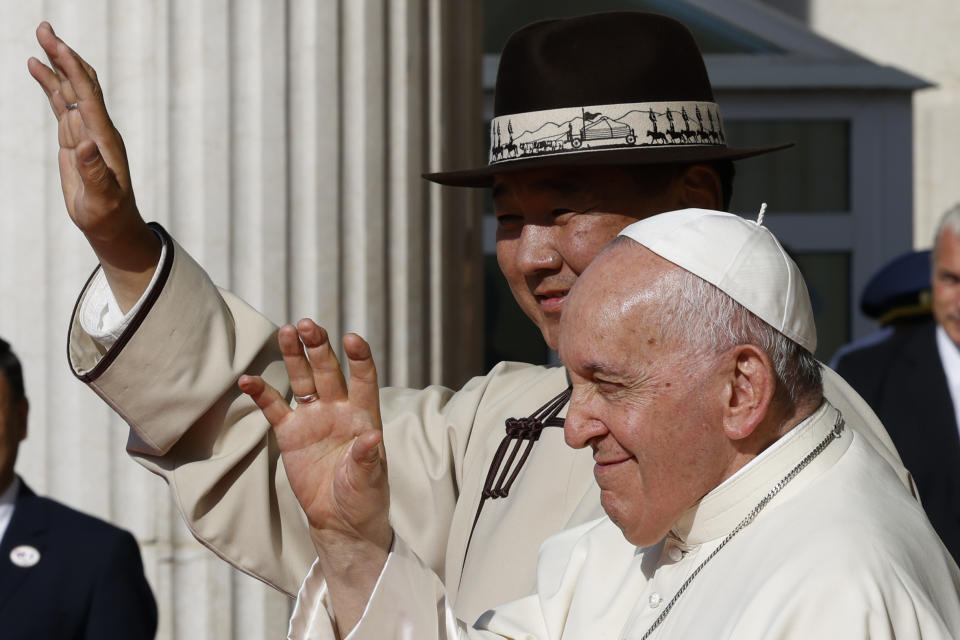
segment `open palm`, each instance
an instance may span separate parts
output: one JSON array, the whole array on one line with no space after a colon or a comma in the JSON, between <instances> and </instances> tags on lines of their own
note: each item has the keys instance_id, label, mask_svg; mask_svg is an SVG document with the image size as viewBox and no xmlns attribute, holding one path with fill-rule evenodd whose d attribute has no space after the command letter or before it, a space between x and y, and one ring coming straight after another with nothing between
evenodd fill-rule
<instances>
[{"instance_id":1,"label":"open palm","mask_svg":"<svg viewBox=\"0 0 960 640\"><path fill-rule=\"evenodd\" d=\"M37 39L48 59L49 66L32 56L28 61L29 71L45 93L58 124L60 180L68 214L77 227L82 231L96 254L115 298L123 311L129 310L139 299L149 283L160 257L161 241L142 219L135 203L125 147L107 112L101 87L94 69L55 34L49 23L43 21L37 29Z\"/></svg>"},{"instance_id":2,"label":"open palm","mask_svg":"<svg viewBox=\"0 0 960 640\"><path fill-rule=\"evenodd\" d=\"M383 450L376 369L367 343L352 333L344 337L344 347L349 361L350 381L347 385L325 331L310 320L301 320L296 327L288 324L280 329L278 338L294 395L303 398L294 409L276 390L257 377L243 376L239 382L241 389L253 399L273 427L290 484L307 517L314 535L333 535L374 542L384 548L388 548L393 534L388 522L389 492L386 473L386 458Z\"/></svg>"}]
</instances>

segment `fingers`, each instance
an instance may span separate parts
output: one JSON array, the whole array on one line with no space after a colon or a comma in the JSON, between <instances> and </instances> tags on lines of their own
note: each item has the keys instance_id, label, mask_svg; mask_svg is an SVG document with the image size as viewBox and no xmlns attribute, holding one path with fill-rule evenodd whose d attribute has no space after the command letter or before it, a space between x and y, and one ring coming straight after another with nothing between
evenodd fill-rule
<instances>
[{"instance_id":1,"label":"fingers","mask_svg":"<svg viewBox=\"0 0 960 640\"><path fill-rule=\"evenodd\" d=\"M32 56L28 61L28 69L46 95L49 104L59 124L58 131L58 140L61 148L71 149L75 147L78 139L84 130L82 117L77 109L67 109L68 98L64 97L62 76Z\"/></svg>"},{"instance_id":2,"label":"fingers","mask_svg":"<svg viewBox=\"0 0 960 640\"><path fill-rule=\"evenodd\" d=\"M334 494L346 498L340 504L340 509L346 520L366 539L376 544L388 552L394 535L389 523L389 488L385 455L381 431L366 431L355 439L335 480Z\"/></svg>"},{"instance_id":3,"label":"fingers","mask_svg":"<svg viewBox=\"0 0 960 640\"><path fill-rule=\"evenodd\" d=\"M78 144L76 150L76 169L84 186L84 197L88 208L110 210L116 207L118 203L123 197L123 190L116 178L114 172L108 167L97 146L92 140L84 140Z\"/></svg>"},{"instance_id":4,"label":"fingers","mask_svg":"<svg viewBox=\"0 0 960 640\"><path fill-rule=\"evenodd\" d=\"M370 475L380 468L381 459L382 453L380 445L382 441L382 432L378 431L367 431L362 433L356 438L351 446L349 454L351 461L364 470L366 474Z\"/></svg>"},{"instance_id":5,"label":"fingers","mask_svg":"<svg viewBox=\"0 0 960 640\"><path fill-rule=\"evenodd\" d=\"M77 103L77 108L84 121L85 126L89 129L94 137L112 134L112 126L106 114L102 97L102 92L93 69L63 42L59 40L53 60L57 71L62 70L60 80L61 93L67 103Z\"/></svg>"},{"instance_id":6,"label":"fingers","mask_svg":"<svg viewBox=\"0 0 960 640\"><path fill-rule=\"evenodd\" d=\"M349 387L349 398L353 402L369 411L374 418L377 428L381 428L379 408L379 391L376 368L369 345L359 336L355 334L346 334L343 339L343 344L349 363L350 382Z\"/></svg>"},{"instance_id":7,"label":"fingers","mask_svg":"<svg viewBox=\"0 0 960 640\"><path fill-rule=\"evenodd\" d=\"M63 61L69 54L61 50L62 41L57 37L49 23L43 21L38 27L36 33L37 39L51 65L47 67L34 58L28 64L32 75L40 83L51 102L55 115L59 118L66 113L65 104L77 102L77 94L64 67Z\"/></svg>"},{"instance_id":8,"label":"fingers","mask_svg":"<svg viewBox=\"0 0 960 640\"><path fill-rule=\"evenodd\" d=\"M95 140L108 165L122 172L126 171L123 144L110 119L103 100L103 95L95 70L54 33L48 22L42 22L37 30L37 39L50 61L50 68L33 57L28 62L28 68L47 96L55 115L61 123L61 145L71 146L82 137L81 129ZM77 108L72 110L65 108L68 103L77 103Z\"/></svg>"},{"instance_id":9,"label":"fingers","mask_svg":"<svg viewBox=\"0 0 960 640\"><path fill-rule=\"evenodd\" d=\"M333 473L325 477L326 482L318 491L299 498L310 523L312 536L322 559L327 551L334 551L341 559L344 548L340 543L347 537L351 546L361 541L371 543L382 550L384 562L394 536L389 521L389 490L380 432L372 431L350 441L338 459ZM363 549L364 558L369 558L371 549ZM317 468L313 462L310 468Z\"/></svg>"},{"instance_id":10,"label":"fingers","mask_svg":"<svg viewBox=\"0 0 960 640\"><path fill-rule=\"evenodd\" d=\"M335 490L338 495L347 497L347 508L351 510L358 506L358 501L368 501L370 506L377 510L372 501L384 499L379 507L385 514L389 504L384 492L388 490L385 451L382 445L382 431L369 430L360 434L355 438L341 464L335 483Z\"/></svg>"},{"instance_id":11,"label":"fingers","mask_svg":"<svg viewBox=\"0 0 960 640\"><path fill-rule=\"evenodd\" d=\"M297 330L293 325L287 324L280 328L278 332L278 341L290 382L293 394L297 396L306 396L317 392L312 370L306 358L303 345Z\"/></svg>"},{"instance_id":12,"label":"fingers","mask_svg":"<svg viewBox=\"0 0 960 640\"><path fill-rule=\"evenodd\" d=\"M330 345L327 332L310 319L302 319L296 324L301 339L306 349L306 353L311 367L315 388L320 399L333 402L347 399L347 389L337 356Z\"/></svg>"},{"instance_id":13,"label":"fingers","mask_svg":"<svg viewBox=\"0 0 960 640\"><path fill-rule=\"evenodd\" d=\"M59 84L59 80L55 72L36 58L32 57L28 59L28 69L31 75L37 82L47 97L53 113L58 118L66 112L66 102L60 92Z\"/></svg>"},{"instance_id":14,"label":"fingers","mask_svg":"<svg viewBox=\"0 0 960 640\"><path fill-rule=\"evenodd\" d=\"M37 28L37 39L44 51L54 72L58 86L52 87L60 90L65 101L69 103L78 102L82 95L86 100L96 96L97 91L93 89L96 79L89 74L88 69L92 69L62 40L55 34L50 24L43 21Z\"/></svg>"},{"instance_id":15,"label":"fingers","mask_svg":"<svg viewBox=\"0 0 960 640\"><path fill-rule=\"evenodd\" d=\"M342 373L338 359L330 344L327 332L310 319L301 319L296 326L286 325L279 330L278 339L293 392L296 396L317 395L317 399L326 402L338 402L348 399L369 412L380 427L379 392L376 367L368 344L357 334L347 334L342 340L349 364L350 378L349 390Z\"/></svg>"},{"instance_id":16,"label":"fingers","mask_svg":"<svg viewBox=\"0 0 960 640\"><path fill-rule=\"evenodd\" d=\"M241 375L238 381L238 385L242 392L250 396L266 418L275 429L292 410L280 394L274 388L267 384L258 376Z\"/></svg>"}]
</instances>

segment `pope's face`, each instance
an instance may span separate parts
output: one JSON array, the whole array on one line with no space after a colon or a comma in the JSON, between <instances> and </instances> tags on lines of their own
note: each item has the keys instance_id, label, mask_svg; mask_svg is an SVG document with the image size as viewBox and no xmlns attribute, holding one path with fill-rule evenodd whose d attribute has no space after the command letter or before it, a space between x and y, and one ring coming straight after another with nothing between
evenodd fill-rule
<instances>
[{"instance_id":1,"label":"pope's face","mask_svg":"<svg viewBox=\"0 0 960 640\"><path fill-rule=\"evenodd\" d=\"M679 208L679 181L674 178L664 184L654 180L646 187L626 170L608 167L587 168L542 170L500 175L495 178L493 196L497 221L497 252L498 262L515 298L526 315L538 325L547 344L554 350L558 347L560 317L567 295L580 274L607 243L629 224L654 214Z\"/></svg>"},{"instance_id":2,"label":"pope's face","mask_svg":"<svg viewBox=\"0 0 960 640\"><path fill-rule=\"evenodd\" d=\"M933 298L933 312L937 323L943 327L955 345L960 346L960 238L947 227L941 233L936 246L936 259L933 266L932 294Z\"/></svg>"},{"instance_id":3,"label":"pope's face","mask_svg":"<svg viewBox=\"0 0 960 640\"><path fill-rule=\"evenodd\" d=\"M25 398L14 402L6 376L0 373L0 491L5 490L13 478L16 459L19 445L26 435L27 404Z\"/></svg>"},{"instance_id":4,"label":"pope's face","mask_svg":"<svg viewBox=\"0 0 960 640\"><path fill-rule=\"evenodd\" d=\"M592 447L596 464L594 470L603 508L632 544L647 547L662 539L679 517L725 477L733 458L722 428L723 376L712 357L698 357L685 352L683 345L666 343L654 318L660 295L655 289L637 286L638 281L653 287L675 267L643 248L619 245L601 256L584 275L569 298L562 323L561 358L572 376L573 392L565 424L566 443L576 448Z\"/></svg>"}]
</instances>

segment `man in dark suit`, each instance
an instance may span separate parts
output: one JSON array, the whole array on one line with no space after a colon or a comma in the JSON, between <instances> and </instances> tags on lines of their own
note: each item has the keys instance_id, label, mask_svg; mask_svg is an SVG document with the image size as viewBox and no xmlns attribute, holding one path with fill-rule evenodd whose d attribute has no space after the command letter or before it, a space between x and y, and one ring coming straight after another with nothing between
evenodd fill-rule
<instances>
[{"instance_id":1,"label":"man in dark suit","mask_svg":"<svg viewBox=\"0 0 960 640\"><path fill-rule=\"evenodd\" d=\"M37 639L147 639L156 636L157 612L152 593L144 575L138 545L131 534L96 518L83 514L50 499L38 496L13 472L19 444L26 437L28 408L20 363L7 342L0 338L0 635L4 640Z\"/></svg>"},{"instance_id":2,"label":"man in dark suit","mask_svg":"<svg viewBox=\"0 0 960 640\"><path fill-rule=\"evenodd\" d=\"M877 413L895 443L905 465L915 477L922 502L933 525L956 560L960 558L960 434L957 410L960 406L960 206L956 206L945 215L938 228L932 256L932 301L933 317L898 324L883 341L847 353L838 360L836 369L863 397Z\"/></svg>"}]
</instances>

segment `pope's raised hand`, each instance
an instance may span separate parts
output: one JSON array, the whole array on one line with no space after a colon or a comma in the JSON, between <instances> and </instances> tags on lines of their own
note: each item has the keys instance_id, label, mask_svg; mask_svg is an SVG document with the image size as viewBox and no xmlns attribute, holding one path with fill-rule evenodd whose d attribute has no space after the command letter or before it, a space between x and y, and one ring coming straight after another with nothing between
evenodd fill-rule
<instances>
[{"instance_id":1,"label":"pope's raised hand","mask_svg":"<svg viewBox=\"0 0 960 640\"><path fill-rule=\"evenodd\" d=\"M295 326L287 324L278 331L278 338L294 395L302 399L292 409L280 394L257 376L241 376L239 387L253 399L273 427L290 484L306 514L316 541L344 539L369 541L385 551L390 547L392 532L388 519L389 495L383 446L376 370L368 344L356 334L345 335L342 342L349 361L349 386L345 380L325 331L310 320L304 319Z\"/></svg>"},{"instance_id":2,"label":"pope's raised hand","mask_svg":"<svg viewBox=\"0 0 960 640\"><path fill-rule=\"evenodd\" d=\"M134 304L148 284L160 254L160 241L144 222L137 209L131 184L125 147L107 112L97 75L93 68L56 35L48 23L44 22L37 29L36 36L51 65L46 65L36 58L28 59L28 69L45 93L58 123L59 154L58 159L62 189L69 216L86 237L99 258L111 287L124 311Z\"/></svg>"}]
</instances>

